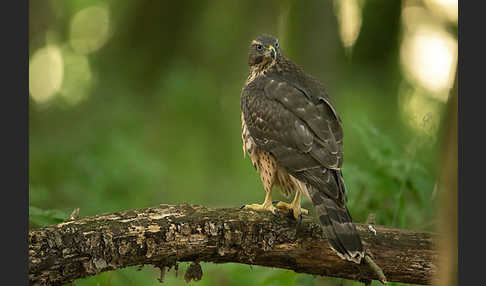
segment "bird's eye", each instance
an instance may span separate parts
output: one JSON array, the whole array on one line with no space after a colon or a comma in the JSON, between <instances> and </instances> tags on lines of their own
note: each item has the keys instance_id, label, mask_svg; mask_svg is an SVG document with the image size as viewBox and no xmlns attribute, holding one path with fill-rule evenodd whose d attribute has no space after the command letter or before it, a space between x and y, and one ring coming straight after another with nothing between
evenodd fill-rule
<instances>
[{"instance_id":1,"label":"bird's eye","mask_svg":"<svg viewBox=\"0 0 486 286\"><path fill-rule=\"evenodd\" d=\"M256 46L257 50L261 51L263 48L263 46L259 44Z\"/></svg>"},{"instance_id":2,"label":"bird's eye","mask_svg":"<svg viewBox=\"0 0 486 286\"><path fill-rule=\"evenodd\" d=\"M279 48L279 43L277 41L275 44L275 48Z\"/></svg>"}]
</instances>

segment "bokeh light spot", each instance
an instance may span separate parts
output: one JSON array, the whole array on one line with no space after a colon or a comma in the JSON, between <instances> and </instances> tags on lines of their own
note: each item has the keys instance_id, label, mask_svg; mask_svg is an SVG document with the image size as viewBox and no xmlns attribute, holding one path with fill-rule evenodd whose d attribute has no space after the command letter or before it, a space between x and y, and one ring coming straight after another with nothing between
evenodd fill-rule
<instances>
[{"instance_id":1,"label":"bokeh light spot","mask_svg":"<svg viewBox=\"0 0 486 286\"><path fill-rule=\"evenodd\" d=\"M405 74L411 82L416 82L433 93L430 94L444 101L448 98L448 92L453 83L457 61L457 40L445 32L431 27L424 26L419 28L414 32L406 35L403 41L401 49L401 60L405 70Z\"/></svg>"},{"instance_id":2,"label":"bokeh light spot","mask_svg":"<svg viewBox=\"0 0 486 286\"><path fill-rule=\"evenodd\" d=\"M64 70L62 54L59 48L53 45L49 45L36 51L32 56L29 65L29 93L36 102L45 102L51 98L61 87L63 80Z\"/></svg>"},{"instance_id":3,"label":"bokeh light spot","mask_svg":"<svg viewBox=\"0 0 486 286\"><path fill-rule=\"evenodd\" d=\"M426 5L430 7L430 9L437 11L444 15L449 20L457 23L458 17L458 1L456 0L425 0Z\"/></svg>"},{"instance_id":4,"label":"bokeh light spot","mask_svg":"<svg viewBox=\"0 0 486 286\"><path fill-rule=\"evenodd\" d=\"M98 50L105 44L108 39L110 34L109 15L108 8L101 6L91 6L80 11L72 18L70 29L70 44L75 51L81 54L88 54Z\"/></svg>"},{"instance_id":5,"label":"bokeh light spot","mask_svg":"<svg viewBox=\"0 0 486 286\"><path fill-rule=\"evenodd\" d=\"M77 104L84 98L87 96L89 87L91 86L92 76L90 65L87 56L78 54L72 51L69 47L65 47L62 51L64 60L65 75L60 94L68 104Z\"/></svg>"},{"instance_id":6,"label":"bokeh light spot","mask_svg":"<svg viewBox=\"0 0 486 286\"><path fill-rule=\"evenodd\" d=\"M340 37L344 47L347 48L351 48L355 43L358 37L361 28L362 22L362 8L361 1L357 0L335 0L334 5L336 12L338 20Z\"/></svg>"}]
</instances>

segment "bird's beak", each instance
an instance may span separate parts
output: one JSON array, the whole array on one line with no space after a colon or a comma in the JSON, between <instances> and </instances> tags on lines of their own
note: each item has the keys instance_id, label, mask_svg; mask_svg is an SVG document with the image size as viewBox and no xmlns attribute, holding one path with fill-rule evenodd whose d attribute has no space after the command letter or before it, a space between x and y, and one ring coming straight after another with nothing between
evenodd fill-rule
<instances>
[{"instance_id":1,"label":"bird's beak","mask_svg":"<svg viewBox=\"0 0 486 286\"><path fill-rule=\"evenodd\" d=\"M271 56L273 60L275 60L277 56L277 52L275 48L271 45L269 47L269 51Z\"/></svg>"}]
</instances>

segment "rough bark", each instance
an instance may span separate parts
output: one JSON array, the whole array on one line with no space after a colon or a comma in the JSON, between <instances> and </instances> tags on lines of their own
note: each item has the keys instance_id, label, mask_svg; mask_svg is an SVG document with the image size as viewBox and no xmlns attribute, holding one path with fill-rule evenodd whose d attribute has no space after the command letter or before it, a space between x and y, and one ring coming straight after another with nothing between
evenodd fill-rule
<instances>
[{"instance_id":1,"label":"rough bark","mask_svg":"<svg viewBox=\"0 0 486 286\"><path fill-rule=\"evenodd\" d=\"M355 280L378 279L366 264L359 266L341 259L331 251L319 225L309 216L299 223L282 215L278 217L271 214L235 209L215 209L185 204L181 205L161 205L157 207L126 211L83 218L29 231L29 279L31 285L58 285L105 271L136 265L152 264L162 268L174 266L178 262L188 261L222 263L231 262L291 269L295 272L338 277ZM428 284L436 270L435 234L418 232L375 226L376 236L366 225L356 224L364 245L374 260L382 269L389 281Z\"/></svg>"}]
</instances>

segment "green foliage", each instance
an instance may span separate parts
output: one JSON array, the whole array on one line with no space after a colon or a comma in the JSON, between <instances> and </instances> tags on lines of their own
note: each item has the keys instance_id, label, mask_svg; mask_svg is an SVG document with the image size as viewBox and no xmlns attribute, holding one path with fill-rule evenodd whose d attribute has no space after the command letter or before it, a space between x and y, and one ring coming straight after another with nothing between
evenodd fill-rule
<instances>
[{"instance_id":1,"label":"green foliage","mask_svg":"<svg viewBox=\"0 0 486 286\"><path fill-rule=\"evenodd\" d=\"M343 172L350 195L347 195L351 198L348 203L349 209L358 214L356 217L363 222L369 213L375 212L377 216L377 223L404 228L415 228L431 220L434 214L428 206L432 203L432 194L434 187L434 176L426 169L420 159L415 156L416 150L424 147L419 144L418 137L411 140L406 148L399 145L369 122L360 120L361 124L353 124L353 129L359 136L365 156L365 162L347 162L343 167Z\"/></svg>"},{"instance_id":2,"label":"green foliage","mask_svg":"<svg viewBox=\"0 0 486 286\"><path fill-rule=\"evenodd\" d=\"M55 209L49 210L44 210L33 206L29 206L29 224L33 227L42 227L63 222L69 218L69 214L68 214L63 211Z\"/></svg>"}]
</instances>

